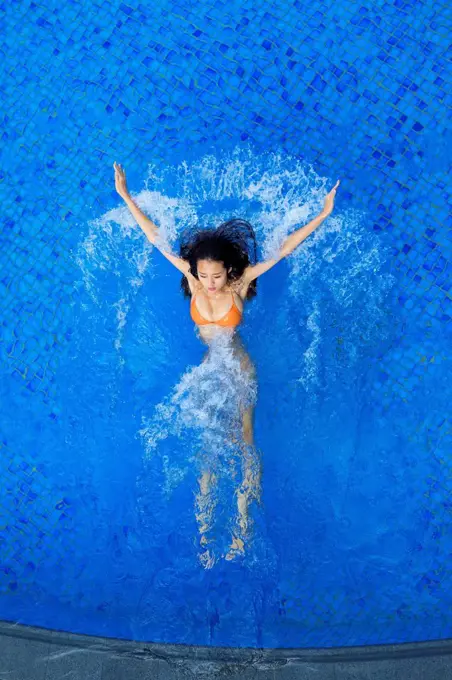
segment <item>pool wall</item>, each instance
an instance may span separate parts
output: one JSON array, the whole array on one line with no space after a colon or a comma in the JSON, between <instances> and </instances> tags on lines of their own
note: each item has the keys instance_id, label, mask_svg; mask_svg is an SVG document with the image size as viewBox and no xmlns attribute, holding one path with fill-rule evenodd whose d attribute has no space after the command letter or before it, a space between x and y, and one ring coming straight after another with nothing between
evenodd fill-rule
<instances>
[{"instance_id":1,"label":"pool wall","mask_svg":"<svg viewBox=\"0 0 452 680\"><path fill-rule=\"evenodd\" d=\"M448 640L435 642L395 645L362 646L344 649L281 649L269 650L173 645L141 644L136 642L71 634L30 627L1 623L0 628L0 657L2 661L2 670L15 680L48 680L69 676L74 680L115 680L133 678L168 680L187 678L228 678L242 680L257 678L264 680L302 680L310 678L321 680L430 680L452 678L452 642Z\"/></svg>"}]
</instances>

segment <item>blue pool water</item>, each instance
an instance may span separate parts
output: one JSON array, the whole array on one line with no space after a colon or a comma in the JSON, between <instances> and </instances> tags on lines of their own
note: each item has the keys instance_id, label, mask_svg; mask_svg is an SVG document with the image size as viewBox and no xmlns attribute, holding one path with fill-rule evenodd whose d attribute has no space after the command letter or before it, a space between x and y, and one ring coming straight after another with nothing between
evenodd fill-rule
<instances>
[{"instance_id":1,"label":"blue pool water","mask_svg":"<svg viewBox=\"0 0 452 680\"><path fill-rule=\"evenodd\" d=\"M451 309L450 78L450 10L428 2L329 3L237 3L82 4L12 3L1 8L4 59L0 84L5 105L2 120L0 295L0 619L55 629L139 640L230 646L323 647L415 641L451 637L452 586L450 376ZM247 305L241 335L257 369L256 446L263 463L262 503L252 505L253 535L243 558L224 560L236 513L234 468L220 467L209 560L202 560L196 518L197 454L202 444L209 454L211 417L221 414L232 380L221 381L221 356L210 373L199 373L204 353L179 288L180 274L147 242L114 190L112 161L125 165L130 191L175 249L186 226L210 227L234 215L248 219L256 228L260 259L271 255L286 235L312 218L321 208L325 194L340 176L335 211L294 253L258 281L258 296ZM199 383L207 385L208 401L199 399Z\"/></svg>"}]
</instances>

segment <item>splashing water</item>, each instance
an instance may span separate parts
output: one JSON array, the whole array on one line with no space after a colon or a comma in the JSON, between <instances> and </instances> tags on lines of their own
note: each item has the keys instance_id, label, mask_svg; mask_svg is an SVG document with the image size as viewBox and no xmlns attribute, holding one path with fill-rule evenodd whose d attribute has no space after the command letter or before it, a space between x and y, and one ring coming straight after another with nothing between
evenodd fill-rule
<instances>
[{"instance_id":1,"label":"splashing water","mask_svg":"<svg viewBox=\"0 0 452 680\"><path fill-rule=\"evenodd\" d=\"M180 322L180 297L155 270L161 260L133 220L126 207L113 209L91 224L87 237L81 242L77 257L84 284L97 316L102 314L113 330L112 344L118 365L132 374L141 392L150 395L140 407L141 425L135 433L144 445L143 467L160 457L161 485L168 500L192 471L214 470L222 479L240 479L241 451L235 440L241 436L243 407L255 405L258 385L241 370L239 360L225 334L212 343L202 363L194 366L189 347L192 324ZM264 388L281 383L304 390L306 399L315 404L326 389L324 375L328 342L338 345L333 366L328 366L330 379L343 380L341 365L349 374L367 348L384 337L384 303L394 281L390 275L382 272L386 255L379 241L365 225L365 216L352 210L333 213L287 260L288 267L277 265L279 276L289 276L281 290L272 292L272 303L261 293L247 309L241 333L248 335L247 317L253 324L253 334L247 338L251 356L262 367L258 382L264 382L263 413L272 409L272 394ZM289 156L270 153L255 156L249 148L240 148L219 160L210 154L189 165L185 161L175 168L150 166L144 189L133 198L158 226L166 249L177 251L178 238L187 229L212 227L236 215L245 218L254 226L261 259L274 257L286 236L319 213L332 182L320 176L307 164ZM178 364L180 378L171 380L169 368L174 357L185 356L185 366ZM302 417L298 411L290 415L293 422ZM181 277L174 269L170 276ZM276 310L269 318L268 309Z\"/></svg>"},{"instance_id":2,"label":"splashing water","mask_svg":"<svg viewBox=\"0 0 452 680\"><path fill-rule=\"evenodd\" d=\"M241 368L240 357L236 354L232 340L228 334L220 333L211 342L205 359L199 366L191 367L174 388L172 395L156 406L156 413L153 419L144 419L144 427L140 432L145 442L145 450L148 457L156 450L159 442L171 433L179 437L190 428L198 435L196 446L202 449L199 460L201 467L205 466L217 470L232 439L240 440L242 428L242 414L244 410L254 406L257 394L256 382Z\"/></svg>"}]
</instances>

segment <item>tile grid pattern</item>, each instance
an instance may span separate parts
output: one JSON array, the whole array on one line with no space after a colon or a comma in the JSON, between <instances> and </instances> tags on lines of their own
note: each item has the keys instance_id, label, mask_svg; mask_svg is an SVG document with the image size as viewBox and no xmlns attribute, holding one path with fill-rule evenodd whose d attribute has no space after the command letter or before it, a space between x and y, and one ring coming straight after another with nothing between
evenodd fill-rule
<instances>
[{"instance_id":1,"label":"tile grid pattern","mask_svg":"<svg viewBox=\"0 0 452 680\"><path fill-rule=\"evenodd\" d=\"M3 209L0 261L0 291L3 312L0 322L0 354L15 389L43 402L51 419L59 417L53 375L60 351L72 336L70 304L74 297L72 251L88 213L94 216L117 203L112 187L112 159L118 159L139 176L148 159L167 164L197 155L205 149L250 142L259 149L276 147L311 161L320 172L345 178L344 197L373 215L372 228L393 244L393 267L398 276L400 313L419 319L422 353L407 345L381 358L381 384L374 387L386 410L394 400L407 400L425 371L441 369L428 333L451 333L451 279L452 201L446 175L450 171L451 117L451 11L448 4L394 1L367 5L349 0L343 3L252 2L185 3L168 0L151 9L139 3L68 3L62 8L55 2L1 5L0 26L4 37L0 87L6 105L3 110L0 188ZM29 483L29 452L10 451L4 434L2 448L4 469L15 481L17 495ZM450 470L443 453L450 449L451 427L448 418L433 413L429 427L446 470Z\"/></svg>"}]
</instances>

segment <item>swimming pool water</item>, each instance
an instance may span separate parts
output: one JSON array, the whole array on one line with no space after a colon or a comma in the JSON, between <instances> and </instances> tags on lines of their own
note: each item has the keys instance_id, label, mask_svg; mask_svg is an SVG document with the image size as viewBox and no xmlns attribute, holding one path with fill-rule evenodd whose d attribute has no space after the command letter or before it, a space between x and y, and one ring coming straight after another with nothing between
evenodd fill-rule
<instances>
[{"instance_id":1,"label":"swimming pool water","mask_svg":"<svg viewBox=\"0 0 452 680\"><path fill-rule=\"evenodd\" d=\"M446 182L450 166L449 11L430 3L317 3L206 3L195 8L180 1L155 6L116 4L45 4L10 5L1 11L5 54L1 81L5 102L2 159L0 456L0 619L76 632L153 641L231 646L321 647L449 638L451 586L450 455L450 193ZM246 308L242 337L257 367L256 442L264 464L262 504L253 506L254 535L244 557L230 563L223 559L235 506L233 481L225 475L219 483L211 564L201 564L195 512L197 433L188 425L186 404L174 396L182 384L193 397L203 352L179 289L180 274L148 244L114 191L112 161L124 163L131 191L176 249L181 230L188 225L210 226L233 215L248 218L256 228L261 257L270 256L285 235L314 216L337 176L342 180L333 215L290 257L258 280L258 296Z\"/></svg>"}]
</instances>

